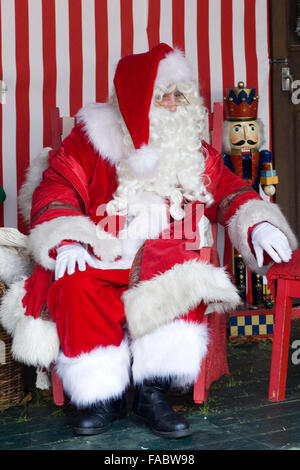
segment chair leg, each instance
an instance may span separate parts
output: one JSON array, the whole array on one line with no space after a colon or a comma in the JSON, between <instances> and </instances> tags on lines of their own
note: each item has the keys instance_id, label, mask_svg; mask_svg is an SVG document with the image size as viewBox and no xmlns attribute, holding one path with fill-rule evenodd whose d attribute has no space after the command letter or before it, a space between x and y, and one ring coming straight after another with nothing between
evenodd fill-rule
<instances>
[{"instance_id":1,"label":"chair leg","mask_svg":"<svg viewBox=\"0 0 300 470\"><path fill-rule=\"evenodd\" d=\"M58 406L63 406L65 401L64 398L64 393L62 384L61 380L56 373L55 368L53 363L51 366L51 374L52 390L54 403Z\"/></svg>"},{"instance_id":2,"label":"chair leg","mask_svg":"<svg viewBox=\"0 0 300 470\"><path fill-rule=\"evenodd\" d=\"M199 374L194 384L193 399L195 403L202 404L207 401L211 384L215 381L220 379L221 376L229 374L229 369L227 359L227 344L226 346L227 333L226 328L227 322L225 314L215 313L210 313L204 317L203 323L205 323L210 333L210 340L207 354L202 361Z\"/></svg>"},{"instance_id":3,"label":"chair leg","mask_svg":"<svg viewBox=\"0 0 300 470\"><path fill-rule=\"evenodd\" d=\"M275 320L273 340L273 345L270 376L269 389L269 400L274 401L284 400L285 395L288 360L290 335L291 321L292 298L287 295L287 280L278 279L275 314Z\"/></svg>"},{"instance_id":4,"label":"chair leg","mask_svg":"<svg viewBox=\"0 0 300 470\"><path fill-rule=\"evenodd\" d=\"M194 384L193 391L193 399L196 404L202 404L207 401L209 391L206 388L206 358L204 358L201 364L201 367L200 372L196 381Z\"/></svg>"}]
</instances>

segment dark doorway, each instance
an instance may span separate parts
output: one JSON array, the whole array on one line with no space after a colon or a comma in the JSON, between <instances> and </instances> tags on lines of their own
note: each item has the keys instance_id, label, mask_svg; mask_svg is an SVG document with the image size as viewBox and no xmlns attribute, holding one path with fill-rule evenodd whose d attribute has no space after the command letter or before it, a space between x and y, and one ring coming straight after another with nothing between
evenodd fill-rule
<instances>
[{"instance_id":1,"label":"dark doorway","mask_svg":"<svg viewBox=\"0 0 300 470\"><path fill-rule=\"evenodd\" d=\"M272 112L272 148L275 167L279 176L279 183L277 187L276 200L285 214L299 239L300 235L300 218L299 214L300 204L300 191L298 190L300 177L300 30L297 35L297 19L300 15L300 0L269 0L270 8L270 27L271 61Z\"/></svg>"}]
</instances>

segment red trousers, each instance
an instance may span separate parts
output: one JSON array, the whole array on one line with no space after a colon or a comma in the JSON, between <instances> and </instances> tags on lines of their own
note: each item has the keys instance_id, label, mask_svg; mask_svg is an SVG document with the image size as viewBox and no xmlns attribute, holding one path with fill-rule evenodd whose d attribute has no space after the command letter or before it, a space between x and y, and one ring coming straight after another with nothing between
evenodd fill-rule
<instances>
[{"instance_id":1,"label":"red trousers","mask_svg":"<svg viewBox=\"0 0 300 470\"><path fill-rule=\"evenodd\" d=\"M74 357L82 353L89 352L96 347L113 345L118 347L124 338L123 326L126 320L121 295L128 286L129 270L101 270L86 266L86 271L81 272L77 270L73 275L66 274L60 279L53 283L49 292L47 302L50 313L56 324L62 352L69 357Z\"/></svg>"},{"instance_id":2,"label":"red trousers","mask_svg":"<svg viewBox=\"0 0 300 470\"><path fill-rule=\"evenodd\" d=\"M71 275L66 274L60 279L53 283L48 294L48 307L51 315L56 324L62 352L68 357L75 357L82 353L86 353L100 346L119 346L124 338L123 326L126 321L123 303L121 297L128 286L129 270L101 270L87 266L84 272L77 271ZM202 322L205 306L200 305L196 309L189 312L181 318L189 321Z\"/></svg>"}]
</instances>

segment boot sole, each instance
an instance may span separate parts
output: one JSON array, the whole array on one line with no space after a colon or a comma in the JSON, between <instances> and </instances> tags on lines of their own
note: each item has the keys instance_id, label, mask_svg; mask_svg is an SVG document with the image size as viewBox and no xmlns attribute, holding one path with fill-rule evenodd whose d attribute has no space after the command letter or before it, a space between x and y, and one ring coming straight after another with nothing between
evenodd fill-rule
<instances>
[{"instance_id":1,"label":"boot sole","mask_svg":"<svg viewBox=\"0 0 300 470\"><path fill-rule=\"evenodd\" d=\"M148 424L146 419L140 416L133 413L132 413L131 417L132 421L136 423L136 424L140 424L148 426L151 431L156 435L159 437L168 438L172 439L186 437L192 435L192 430L189 428L184 429L171 432L158 431L158 430L152 427Z\"/></svg>"},{"instance_id":2,"label":"boot sole","mask_svg":"<svg viewBox=\"0 0 300 470\"><path fill-rule=\"evenodd\" d=\"M87 428L79 427L73 427L73 433L76 435L95 435L103 433L110 429L113 423L118 420L124 419L126 416L126 411L123 411L120 415L115 418L112 422L107 424L107 425L100 428L94 427Z\"/></svg>"},{"instance_id":3,"label":"boot sole","mask_svg":"<svg viewBox=\"0 0 300 470\"><path fill-rule=\"evenodd\" d=\"M107 426L99 428L86 428L74 427L73 430L74 434L77 435L95 435L100 434L105 432L111 428L111 424L108 424Z\"/></svg>"}]
</instances>

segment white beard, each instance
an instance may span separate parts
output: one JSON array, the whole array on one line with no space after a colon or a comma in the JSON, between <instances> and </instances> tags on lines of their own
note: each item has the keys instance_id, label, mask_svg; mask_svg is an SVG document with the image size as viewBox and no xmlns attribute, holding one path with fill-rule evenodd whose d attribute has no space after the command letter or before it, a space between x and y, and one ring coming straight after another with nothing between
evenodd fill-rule
<instances>
[{"instance_id":1,"label":"white beard","mask_svg":"<svg viewBox=\"0 0 300 470\"><path fill-rule=\"evenodd\" d=\"M198 98L197 102L184 106L178 106L177 111L173 113L161 107L152 106L150 112L150 134L149 145L159 151L161 157L155 177L142 179L134 175L126 160L121 161L117 168L119 184L113 200L108 205L107 209L110 214L117 213L127 214L129 206L137 201L142 193L150 192L170 201L170 213L175 220L181 220L184 216L184 212L181 206L184 198L189 201L200 201L210 205L213 197L207 191L203 180L205 165L205 158L201 142L204 130L205 109L202 105L201 98ZM124 140L129 154L133 149L133 145L127 130L124 125Z\"/></svg>"}]
</instances>

